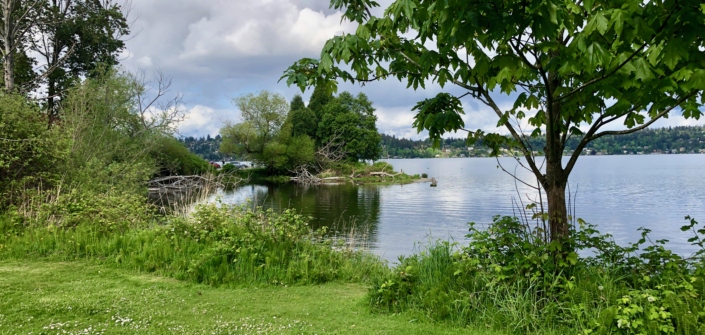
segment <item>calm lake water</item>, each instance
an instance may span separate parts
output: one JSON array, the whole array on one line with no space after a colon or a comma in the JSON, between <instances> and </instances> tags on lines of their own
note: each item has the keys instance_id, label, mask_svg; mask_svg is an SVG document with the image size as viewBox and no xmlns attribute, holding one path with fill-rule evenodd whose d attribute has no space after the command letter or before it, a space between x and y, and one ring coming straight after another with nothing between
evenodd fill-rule
<instances>
[{"instance_id":1,"label":"calm lake water","mask_svg":"<svg viewBox=\"0 0 705 335\"><path fill-rule=\"evenodd\" d=\"M497 167L498 161L493 158L456 158L452 159L390 159L389 163L408 174L427 174L438 179L438 187L429 187L429 183L384 186L343 184L305 187L292 184L253 184L217 194L224 203L241 204L251 200L253 204L276 210L292 208L311 218L314 227L337 225L369 231L370 248L384 258L394 261L400 255L412 253L419 242L426 243L432 238L453 239L462 243L469 222L487 225L494 215L515 215L516 209L514 203L520 196L526 205L528 197L536 197L536 191L519 183L515 185L514 179ZM667 238L673 251L687 254L694 250L686 241L689 236L679 230L688 214L705 225L705 155L646 155L642 156L581 156L571 175L569 182L577 216L595 225L604 233L611 233L620 244L639 240L638 227L650 228L654 239ZM518 166L513 158L500 158L499 163L531 184L537 183L531 173Z\"/></svg>"}]
</instances>

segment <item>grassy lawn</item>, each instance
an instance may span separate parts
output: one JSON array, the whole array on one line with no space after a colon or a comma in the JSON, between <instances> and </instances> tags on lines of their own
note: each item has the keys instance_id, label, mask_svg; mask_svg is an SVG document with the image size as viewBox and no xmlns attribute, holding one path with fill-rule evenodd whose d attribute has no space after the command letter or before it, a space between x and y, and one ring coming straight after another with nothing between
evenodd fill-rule
<instances>
[{"instance_id":1,"label":"grassy lawn","mask_svg":"<svg viewBox=\"0 0 705 335\"><path fill-rule=\"evenodd\" d=\"M420 321L412 314L383 314L371 313L365 303L366 288L360 285L346 284L332 284L312 286L280 287L218 288L181 282L171 279L105 267L86 262L72 262L68 263L25 261L2 261L0 265L0 334L263 334L462 334L490 334L489 330L460 328Z\"/></svg>"}]
</instances>

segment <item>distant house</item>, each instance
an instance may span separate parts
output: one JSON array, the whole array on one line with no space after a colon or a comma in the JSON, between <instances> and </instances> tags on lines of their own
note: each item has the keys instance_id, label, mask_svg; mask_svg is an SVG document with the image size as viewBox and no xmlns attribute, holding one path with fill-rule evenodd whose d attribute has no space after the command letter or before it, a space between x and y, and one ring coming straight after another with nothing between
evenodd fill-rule
<instances>
[{"instance_id":1,"label":"distant house","mask_svg":"<svg viewBox=\"0 0 705 335\"><path fill-rule=\"evenodd\" d=\"M685 152L686 149L683 147L682 147L678 150L681 152Z\"/></svg>"}]
</instances>

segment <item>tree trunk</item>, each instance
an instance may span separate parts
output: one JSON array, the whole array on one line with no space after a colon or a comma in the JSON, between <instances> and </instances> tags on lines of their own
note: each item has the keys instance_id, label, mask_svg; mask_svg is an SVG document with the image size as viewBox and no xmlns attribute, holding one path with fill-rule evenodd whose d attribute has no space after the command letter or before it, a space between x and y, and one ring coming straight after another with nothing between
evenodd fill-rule
<instances>
[{"instance_id":1,"label":"tree trunk","mask_svg":"<svg viewBox=\"0 0 705 335\"><path fill-rule=\"evenodd\" d=\"M547 194L548 210L550 232L552 241L565 239L569 237L569 225L567 213L565 193L566 188L565 183L561 185L557 185L546 187L545 188Z\"/></svg>"},{"instance_id":2,"label":"tree trunk","mask_svg":"<svg viewBox=\"0 0 705 335\"><path fill-rule=\"evenodd\" d=\"M4 69L3 67L4 75L5 91L10 92L14 90L14 62L15 64L14 57L15 55L13 50L7 50L8 49L6 46L6 54L3 61Z\"/></svg>"},{"instance_id":3,"label":"tree trunk","mask_svg":"<svg viewBox=\"0 0 705 335\"><path fill-rule=\"evenodd\" d=\"M15 43L13 36L13 32L12 11L15 3L11 1L3 1L3 19L4 21L3 34L2 38L4 43L4 55L3 64L5 89L8 93L14 90L14 83Z\"/></svg>"},{"instance_id":4,"label":"tree trunk","mask_svg":"<svg viewBox=\"0 0 705 335\"><path fill-rule=\"evenodd\" d=\"M556 144L560 139L554 139L554 143L547 145L546 156L546 173L543 179L542 184L547 196L548 208L547 212L548 216L550 231L550 237L551 241L563 239L569 237L569 224L567 216L567 212L565 192L567 183L568 176L566 175L562 165L562 148Z\"/></svg>"}]
</instances>

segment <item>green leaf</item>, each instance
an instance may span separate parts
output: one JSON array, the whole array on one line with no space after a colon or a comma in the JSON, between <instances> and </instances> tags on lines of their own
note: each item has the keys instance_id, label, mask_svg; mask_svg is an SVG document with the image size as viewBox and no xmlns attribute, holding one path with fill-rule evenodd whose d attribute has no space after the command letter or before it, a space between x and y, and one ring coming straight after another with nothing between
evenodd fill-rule
<instances>
[{"instance_id":1,"label":"green leaf","mask_svg":"<svg viewBox=\"0 0 705 335\"><path fill-rule=\"evenodd\" d=\"M599 33L602 35L607 31L608 27L608 19L604 16L605 15L601 12L594 16L593 20L595 20L596 27Z\"/></svg>"},{"instance_id":2,"label":"green leaf","mask_svg":"<svg viewBox=\"0 0 705 335\"><path fill-rule=\"evenodd\" d=\"M614 29L617 35L621 35L623 30L626 14L625 16L625 11L617 9L615 10L614 10L609 23L614 25Z\"/></svg>"},{"instance_id":3,"label":"green leaf","mask_svg":"<svg viewBox=\"0 0 705 335\"><path fill-rule=\"evenodd\" d=\"M636 79L643 81L649 81L655 77L647 61L644 60L644 58L637 58L633 63L635 68Z\"/></svg>"}]
</instances>

